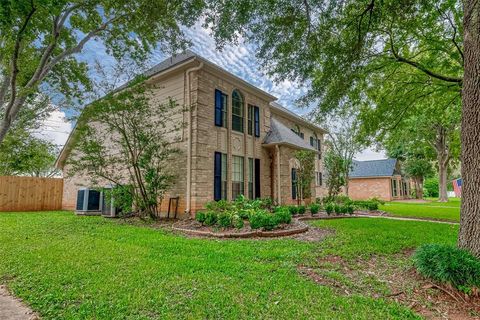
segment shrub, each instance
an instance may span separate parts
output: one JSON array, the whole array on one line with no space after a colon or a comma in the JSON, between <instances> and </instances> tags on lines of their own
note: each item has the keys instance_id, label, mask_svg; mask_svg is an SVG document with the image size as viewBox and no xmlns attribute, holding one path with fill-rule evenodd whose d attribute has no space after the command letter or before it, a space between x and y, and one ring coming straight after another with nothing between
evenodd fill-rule
<instances>
[{"instance_id":1,"label":"shrub","mask_svg":"<svg viewBox=\"0 0 480 320\"><path fill-rule=\"evenodd\" d=\"M325 204L325 210L328 215L332 214L334 211L335 207L334 203L330 202L329 202Z\"/></svg>"},{"instance_id":2,"label":"shrub","mask_svg":"<svg viewBox=\"0 0 480 320\"><path fill-rule=\"evenodd\" d=\"M208 202L205 206L207 210L212 211L219 212L232 210L233 206L233 204L232 203L225 200L221 200L217 201L212 201Z\"/></svg>"},{"instance_id":3,"label":"shrub","mask_svg":"<svg viewBox=\"0 0 480 320\"><path fill-rule=\"evenodd\" d=\"M344 208L345 213L351 215L354 213L354 208L353 204L346 204Z\"/></svg>"},{"instance_id":4,"label":"shrub","mask_svg":"<svg viewBox=\"0 0 480 320\"><path fill-rule=\"evenodd\" d=\"M248 209L239 209L237 213L240 218L243 219L248 219L252 211L254 212L254 210Z\"/></svg>"},{"instance_id":5,"label":"shrub","mask_svg":"<svg viewBox=\"0 0 480 320\"><path fill-rule=\"evenodd\" d=\"M320 209L320 205L316 203L314 203L310 205L310 211L312 215L316 214L318 213Z\"/></svg>"},{"instance_id":6,"label":"shrub","mask_svg":"<svg viewBox=\"0 0 480 320\"><path fill-rule=\"evenodd\" d=\"M418 248L414 254L413 258L414 264L419 273L428 278L444 283L449 284L458 289L466 293L471 293L473 288L480 288L480 261L467 251L453 246L434 244L427 244Z\"/></svg>"},{"instance_id":7,"label":"shrub","mask_svg":"<svg viewBox=\"0 0 480 320\"><path fill-rule=\"evenodd\" d=\"M338 204L334 204L334 210L335 214L339 215L343 213L343 206Z\"/></svg>"},{"instance_id":8,"label":"shrub","mask_svg":"<svg viewBox=\"0 0 480 320\"><path fill-rule=\"evenodd\" d=\"M276 210L276 212L274 214L279 224L290 224L292 219L292 216L287 208L284 207L279 210Z\"/></svg>"},{"instance_id":9,"label":"shrub","mask_svg":"<svg viewBox=\"0 0 480 320\"><path fill-rule=\"evenodd\" d=\"M197 221L202 224L204 224L204 223L206 219L206 214L203 212L197 212L195 216L196 221Z\"/></svg>"},{"instance_id":10,"label":"shrub","mask_svg":"<svg viewBox=\"0 0 480 320\"><path fill-rule=\"evenodd\" d=\"M348 203L352 201L347 195L338 195L334 198L334 202L338 204L344 204Z\"/></svg>"},{"instance_id":11,"label":"shrub","mask_svg":"<svg viewBox=\"0 0 480 320\"><path fill-rule=\"evenodd\" d=\"M263 227L265 213L261 211L254 212L256 213L251 214L249 218L250 226L253 229L258 229Z\"/></svg>"},{"instance_id":12,"label":"shrub","mask_svg":"<svg viewBox=\"0 0 480 320\"><path fill-rule=\"evenodd\" d=\"M439 182L438 177L435 177L431 178L425 179L423 187L424 189L424 196L427 197L438 197L439 195Z\"/></svg>"},{"instance_id":13,"label":"shrub","mask_svg":"<svg viewBox=\"0 0 480 320\"><path fill-rule=\"evenodd\" d=\"M297 207L298 209L298 213L301 215L305 214L306 210L306 207L303 205L301 205Z\"/></svg>"},{"instance_id":14,"label":"shrub","mask_svg":"<svg viewBox=\"0 0 480 320\"><path fill-rule=\"evenodd\" d=\"M263 217L263 227L264 229L269 231L274 229L278 226L279 222L277 217L276 215L268 214L264 214Z\"/></svg>"},{"instance_id":15,"label":"shrub","mask_svg":"<svg viewBox=\"0 0 480 320\"><path fill-rule=\"evenodd\" d=\"M232 224L234 228L240 229L244 227L244 223L243 219L239 216L238 215L234 215L232 218Z\"/></svg>"},{"instance_id":16,"label":"shrub","mask_svg":"<svg viewBox=\"0 0 480 320\"><path fill-rule=\"evenodd\" d=\"M208 226L212 226L216 224L217 220L217 213L213 211L208 211L205 213L205 217L204 224Z\"/></svg>"},{"instance_id":17,"label":"shrub","mask_svg":"<svg viewBox=\"0 0 480 320\"><path fill-rule=\"evenodd\" d=\"M298 207L297 207L293 205L291 206L288 207L288 208L290 212L290 213L292 216L298 214L298 211L299 213Z\"/></svg>"},{"instance_id":18,"label":"shrub","mask_svg":"<svg viewBox=\"0 0 480 320\"><path fill-rule=\"evenodd\" d=\"M360 209L362 209L372 211L378 210L379 202L371 200L365 200L361 201L355 201L354 200L353 205Z\"/></svg>"},{"instance_id":19,"label":"shrub","mask_svg":"<svg viewBox=\"0 0 480 320\"><path fill-rule=\"evenodd\" d=\"M217 221L218 225L222 228L228 228L232 226L232 218L231 214L227 213L219 213L217 217Z\"/></svg>"}]
</instances>

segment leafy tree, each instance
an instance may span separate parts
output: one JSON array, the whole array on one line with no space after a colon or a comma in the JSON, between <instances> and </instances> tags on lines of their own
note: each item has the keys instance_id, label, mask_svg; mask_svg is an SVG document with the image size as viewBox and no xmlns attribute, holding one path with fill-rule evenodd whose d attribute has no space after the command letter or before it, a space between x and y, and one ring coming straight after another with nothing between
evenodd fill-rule
<instances>
[{"instance_id":1,"label":"leafy tree","mask_svg":"<svg viewBox=\"0 0 480 320\"><path fill-rule=\"evenodd\" d=\"M346 185L345 177L343 173L344 163L344 159L341 157L330 148L329 147L325 153L324 160L324 164L327 175L326 176L326 183L328 191L328 196L329 198L333 197L337 195L341 192L342 187Z\"/></svg>"},{"instance_id":2,"label":"leafy tree","mask_svg":"<svg viewBox=\"0 0 480 320\"><path fill-rule=\"evenodd\" d=\"M418 199L423 199L423 185L425 177L427 177L433 173L431 162L427 159L419 155L415 156L411 155L405 160L405 170L408 176L409 176L414 180L415 184L415 197Z\"/></svg>"},{"instance_id":3,"label":"leafy tree","mask_svg":"<svg viewBox=\"0 0 480 320\"><path fill-rule=\"evenodd\" d=\"M258 43L257 54L269 72L276 75L278 79L292 79L311 83L311 90L302 101L316 101L320 109L326 110L343 106L341 102L347 97L363 105L371 104L370 97L366 92L375 92L375 86L381 85L390 88L390 95L396 102L389 107L397 112L397 119L402 119L403 110L410 106L401 100L421 101L426 95L435 94L449 96L462 94L462 122L461 131L463 191L459 245L480 258L480 195L477 191L480 180L477 169L480 165L479 143L480 139L480 26L480 2L475 0L443 0L439 1L409 0L335 0L255 1L227 0L217 4L206 20L221 46L226 39L232 40L241 35ZM445 106L439 105L438 111Z\"/></svg>"},{"instance_id":4,"label":"leafy tree","mask_svg":"<svg viewBox=\"0 0 480 320\"><path fill-rule=\"evenodd\" d=\"M410 171L410 176L415 179L417 186L417 193L421 190L420 186L424 176L429 174L431 169L431 162L435 161L437 165L437 173L439 177L439 201L448 201L447 193L448 173L458 162L460 150L459 132L460 110L456 105L448 106L440 111L433 102L440 103L436 100L431 103L423 103L417 107L414 107L403 115L404 119L396 125L396 127L377 135L377 139L382 140L390 156L395 149L401 148L402 152L397 156L407 159L406 166ZM382 109L365 112L365 124L368 117L370 124L385 116L388 111Z\"/></svg>"},{"instance_id":5,"label":"leafy tree","mask_svg":"<svg viewBox=\"0 0 480 320\"><path fill-rule=\"evenodd\" d=\"M57 147L53 144L47 141L35 137L31 131L21 128L17 128L8 132L3 144L0 145L0 175L23 175L41 177L51 177L58 172L54 169L54 164L58 151Z\"/></svg>"},{"instance_id":6,"label":"leafy tree","mask_svg":"<svg viewBox=\"0 0 480 320\"><path fill-rule=\"evenodd\" d=\"M154 218L158 217L158 208L162 201L165 194L173 184L175 177L171 168L175 155L180 151L175 147L176 139L175 132L180 128L172 126L171 116L179 110L174 102L159 104L149 97L153 95L145 84L136 84L134 80L131 87L118 92L113 92L88 106L84 111L78 125L78 134L75 145L67 163L71 167L70 174L75 175L83 175L89 177L94 185L102 188L101 184L110 183L119 187L122 193L122 198L132 199L133 207L138 215L142 217L147 216ZM130 191L130 197L124 197Z\"/></svg>"},{"instance_id":7,"label":"leafy tree","mask_svg":"<svg viewBox=\"0 0 480 320\"><path fill-rule=\"evenodd\" d=\"M113 57L120 58L127 55L136 61L142 61L150 50L158 46L168 45L173 49L180 47L185 43L180 25L191 26L203 10L203 1L163 0L103 0L97 1L85 0L59 1L17 0L15 1L1 1L0 9L0 144L4 139L6 134L29 99L41 92L58 93L73 100L82 98L81 93L91 88L87 67L81 55L86 44L94 39L101 41Z\"/></svg>"},{"instance_id":8,"label":"leafy tree","mask_svg":"<svg viewBox=\"0 0 480 320\"><path fill-rule=\"evenodd\" d=\"M311 190L315 172L315 163L316 153L312 151L306 151L303 150L295 152L294 157L298 160L297 175L297 181L296 185L297 189L297 200L300 205L300 199L311 198Z\"/></svg>"},{"instance_id":9,"label":"leafy tree","mask_svg":"<svg viewBox=\"0 0 480 320\"><path fill-rule=\"evenodd\" d=\"M349 188L348 187L349 175L352 168L353 160L355 154L362 150L366 143L361 134L361 124L358 120L358 108L351 106L346 110L349 112L330 112L327 116L323 113L312 112L313 117L318 122L322 123L322 125L328 132L327 145L331 153L336 155L330 159L335 162L334 167L339 166L341 176L336 183L343 181L341 186L345 186L345 191L348 197ZM338 179L332 176L331 179Z\"/></svg>"}]
</instances>

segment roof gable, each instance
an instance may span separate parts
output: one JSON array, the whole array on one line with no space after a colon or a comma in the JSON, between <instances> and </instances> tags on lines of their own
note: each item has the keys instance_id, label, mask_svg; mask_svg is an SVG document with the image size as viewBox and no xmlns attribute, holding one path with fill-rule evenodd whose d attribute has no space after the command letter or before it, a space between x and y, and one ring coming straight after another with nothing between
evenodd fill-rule
<instances>
[{"instance_id":1,"label":"roof gable","mask_svg":"<svg viewBox=\"0 0 480 320\"><path fill-rule=\"evenodd\" d=\"M381 177L392 176L396 173L397 160L392 158L387 159L367 161L358 161L354 160L349 174L350 178L369 177Z\"/></svg>"},{"instance_id":2,"label":"roof gable","mask_svg":"<svg viewBox=\"0 0 480 320\"><path fill-rule=\"evenodd\" d=\"M282 123L275 118L271 118L271 127L265 138L263 143L267 145L281 144L285 144L302 149L317 151L314 147L311 146L307 143L290 129Z\"/></svg>"}]
</instances>

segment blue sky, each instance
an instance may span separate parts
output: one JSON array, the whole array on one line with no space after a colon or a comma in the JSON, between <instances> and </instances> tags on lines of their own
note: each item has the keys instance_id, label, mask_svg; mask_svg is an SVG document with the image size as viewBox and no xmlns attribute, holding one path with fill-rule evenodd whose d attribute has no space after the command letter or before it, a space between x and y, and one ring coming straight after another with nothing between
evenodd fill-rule
<instances>
[{"instance_id":1,"label":"blue sky","mask_svg":"<svg viewBox=\"0 0 480 320\"><path fill-rule=\"evenodd\" d=\"M300 97L307 91L305 85L289 81L275 82L261 70L259 61L255 58L255 45L240 40L237 45L228 45L219 52L215 46L215 42L207 30L198 23L191 28L185 30L186 35L192 43L190 49L200 55L248 82L270 93L278 98L277 102L281 104L300 115L304 114L308 111L298 107L294 101ZM46 138L53 141L60 146L64 144L71 130L72 124L68 122L62 122L62 118L66 115L59 111L53 114L51 118L47 120L45 128L42 132ZM98 42L94 41L88 43L81 55L81 59L89 63L93 67L96 60L106 67L113 65L115 61L106 53L102 44ZM169 57L159 50L153 52L150 58L144 65L148 68ZM363 159L374 159L381 158L383 154L378 154L371 150L367 150L361 154L356 158Z\"/></svg>"}]
</instances>

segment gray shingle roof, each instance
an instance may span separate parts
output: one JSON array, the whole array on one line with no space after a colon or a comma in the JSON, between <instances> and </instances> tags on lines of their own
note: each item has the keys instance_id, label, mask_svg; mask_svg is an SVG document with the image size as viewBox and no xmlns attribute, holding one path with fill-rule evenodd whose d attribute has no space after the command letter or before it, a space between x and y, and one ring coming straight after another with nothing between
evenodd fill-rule
<instances>
[{"instance_id":1,"label":"gray shingle roof","mask_svg":"<svg viewBox=\"0 0 480 320\"><path fill-rule=\"evenodd\" d=\"M276 119L271 117L271 127L265 138L263 143L268 145L269 144L287 144L293 147L315 151L315 148L311 146L289 128Z\"/></svg>"},{"instance_id":2,"label":"gray shingle roof","mask_svg":"<svg viewBox=\"0 0 480 320\"><path fill-rule=\"evenodd\" d=\"M363 177L371 177L390 176L394 176L397 160L391 158L389 159L378 160L364 161L358 161L354 160L350 174L350 178Z\"/></svg>"}]
</instances>

